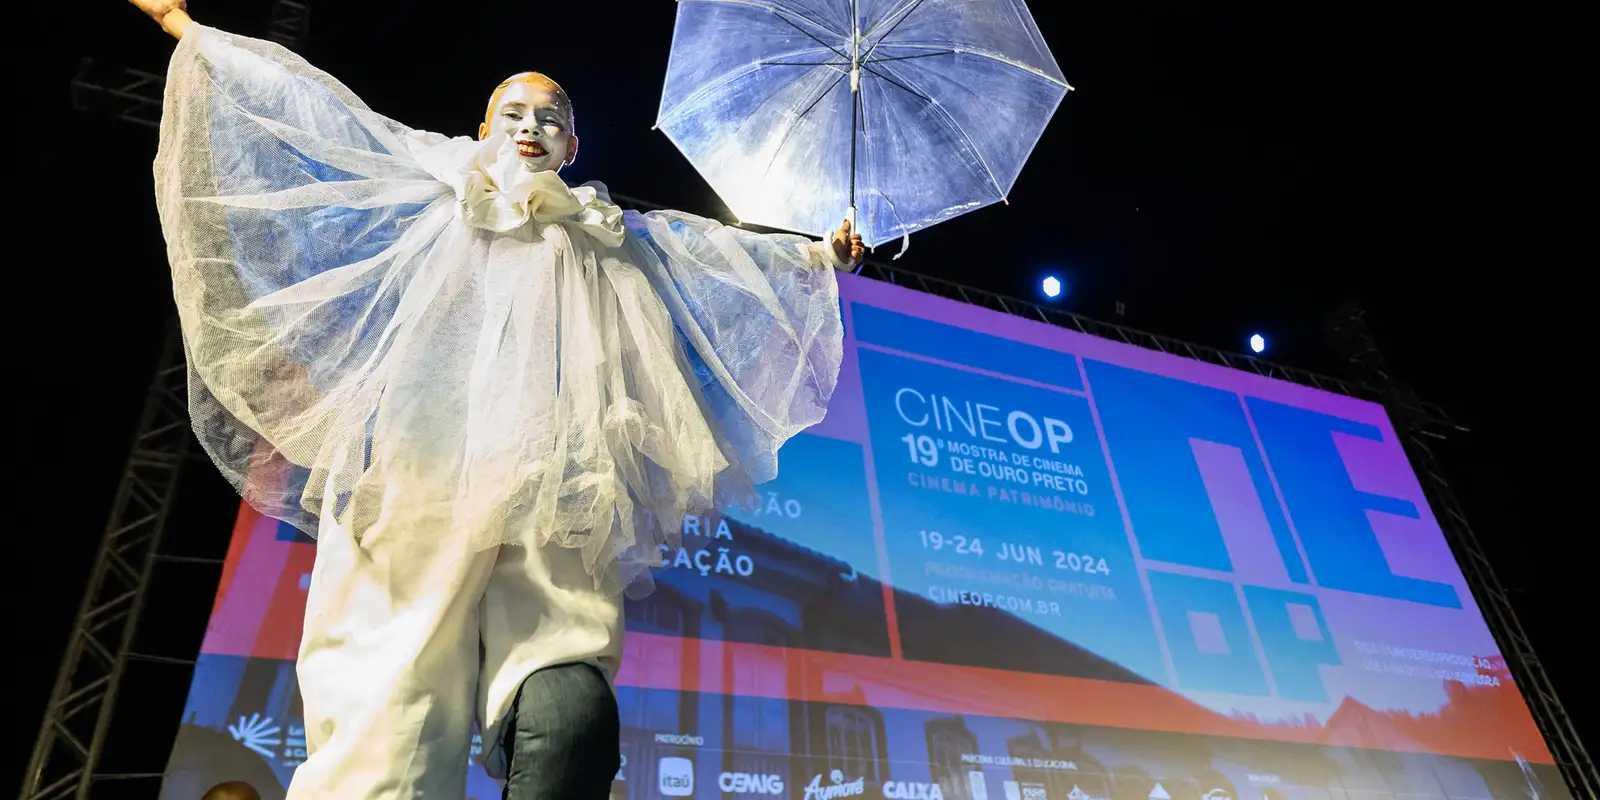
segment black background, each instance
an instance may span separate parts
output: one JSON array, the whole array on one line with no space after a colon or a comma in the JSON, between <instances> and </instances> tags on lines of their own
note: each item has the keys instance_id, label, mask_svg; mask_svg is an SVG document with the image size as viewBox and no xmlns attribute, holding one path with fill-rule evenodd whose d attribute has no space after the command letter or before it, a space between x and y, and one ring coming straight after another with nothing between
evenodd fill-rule
<instances>
[{"instance_id":1,"label":"black background","mask_svg":"<svg viewBox=\"0 0 1600 800\"><path fill-rule=\"evenodd\" d=\"M1030 5L1074 91L1040 142L1006 206L986 209L914 237L902 267L1029 299L1045 269L1058 270L1070 285L1064 308L1235 351L1257 329L1269 338L1271 359L1340 374L1321 333L1322 318L1347 299L1363 304L1395 372L1473 431L1442 446L1446 470L1579 731L1596 726L1591 669L1593 521L1580 491L1591 482L1592 346L1578 324L1589 308L1597 134L1581 44L1593 36L1593 4L1392 2L1302 3L1034 2ZM12 119L9 271L22 290L10 295L12 428L23 435L8 459L22 524L12 526L10 608L24 631L6 660L15 668L9 754L24 762L108 511L172 302L150 182L155 132L73 109L68 84L80 57L163 72L171 41L129 5L110 1L29 7L10 19L21 62L10 83L23 99ZM490 89L508 73L538 68L562 82L576 104L583 155L564 177L605 180L614 191L713 216L724 209L665 137L651 131L676 8L669 0L440 3L312 0L312 27L303 52L381 112L421 129L473 133ZM169 568L144 624L144 648L192 656L214 588L214 570ZM159 756L176 726L187 676L148 668L130 675L118 727ZM237 500L203 463L189 473L173 534L187 549L221 553ZM200 21L250 36L264 33L269 0L194 1Z\"/></svg>"}]
</instances>

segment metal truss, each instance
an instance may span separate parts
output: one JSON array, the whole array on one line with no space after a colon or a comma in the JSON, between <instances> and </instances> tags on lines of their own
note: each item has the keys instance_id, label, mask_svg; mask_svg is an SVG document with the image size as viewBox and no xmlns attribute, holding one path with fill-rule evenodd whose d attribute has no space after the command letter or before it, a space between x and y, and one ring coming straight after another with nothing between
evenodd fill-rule
<instances>
[{"instance_id":1,"label":"metal truss","mask_svg":"<svg viewBox=\"0 0 1600 800\"><path fill-rule=\"evenodd\" d=\"M309 34L310 22L310 9L308 3L291 0L277 0L271 10L267 29L266 38L292 50L298 50Z\"/></svg>"},{"instance_id":2,"label":"metal truss","mask_svg":"<svg viewBox=\"0 0 1600 800\"><path fill-rule=\"evenodd\" d=\"M1372 401L1383 401L1384 391L1369 384L1332 377L1301 369L1110 323L942 279L923 275L866 259L856 271L858 275L922 292L1132 345ZM625 195L611 194L612 200L626 208L641 210L662 210L662 206ZM1434 405L1420 404L1431 413L1439 413Z\"/></svg>"},{"instance_id":3,"label":"metal truss","mask_svg":"<svg viewBox=\"0 0 1600 800\"><path fill-rule=\"evenodd\" d=\"M175 325L169 331L107 523L25 775L21 795L23 799L87 798L96 782L122 779L160 777L160 768L144 774L101 774L95 770L106 745L113 711L128 663L141 657L133 652L134 636L160 550L165 525L192 438L187 412L186 391L187 372L180 338Z\"/></svg>"},{"instance_id":4,"label":"metal truss","mask_svg":"<svg viewBox=\"0 0 1600 800\"><path fill-rule=\"evenodd\" d=\"M163 105L164 75L128 67L113 68L98 64L92 57L81 57L71 85L72 105L77 111L108 114L121 121L140 126L159 129ZM278 0L272 5L264 37L291 50L298 50L310 33L310 8L308 3L294 0Z\"/></svg>"},{"instance_id":5,"label":"metal truss","mask_svg":"<svg viewBox=\"0 0 1600 800\"><path fill-rule=\"evenodd\" d=\"M127 67L116 69L100 66L92 57L82 57L70 85L73 107L77 111L108 114L123 122L150 128L159 128L163 102L164 76Z\"/></svg>"},{"instance_id":6,"label":"metal truss","mask_svg":"<svg viewBox=\"0 0 1600 800\"><path fill-rule=\"evenodd\" d=\"M1480 607L1566 783L1579 798L1600 798L1600 775L1584 747L1572 721L1558 697L1482 547L1446 479L1429 443L1443 438L1441 430L1455 427L1436 408L1419 402L1411 388L1393 378L1366 325L1364 313L1357 307L1345 306L1328 321L1328 331L1336 346L1345 353L1354 372L1384 387L1384 404L1404 443L1409 459L1421 478L1426 496Z\"/></svg>"},{"instance_id":7,"label":"metal truss","mask_svg":"<svg viewBox=\"0 0 1600 800\"><path fill-rule=\"evenodd\" d=\"M1049 307L866 260L857 271L859 275L957 301L1027 318L1094 336L1277 379L1285 380L1364 399L1377 400L1382 393L1374 387L1264 360L1093 319L1056 308Z\"/></svg>"},{"instance_id":8,"label":"metal truss","mask_svg":"<svg viewBox=\"0 0 1600 800\"><path fill-rule=\"evenodd\" d=\"M98 766L112 733L111 722L128 665L135 661L192 668L194 660L135 652L134 636L157 564L196 564L220 566L222 560L169 555L160 551L164 529L192 439L186 401L187 372L180 333L175 321L170 328L112 509L24 777L22 799L89 798L96 785L161 779L164 760L141 772L106 772ZM110 68L83 56L69 86L74 109L82 112L106 114L134 126L159 129L164 99L164 75L128 67ZM310 28L307 3L278 0L271 9L267 37L290 49L300 46Z\"/></svg>"}]
</instances>

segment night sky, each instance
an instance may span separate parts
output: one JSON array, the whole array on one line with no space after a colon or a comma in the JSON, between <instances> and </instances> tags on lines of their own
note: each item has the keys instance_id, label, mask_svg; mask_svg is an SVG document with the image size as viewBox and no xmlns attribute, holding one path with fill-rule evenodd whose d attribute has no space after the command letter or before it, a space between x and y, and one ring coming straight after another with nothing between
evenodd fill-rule
<instances>
[{"instance_id":1,"label":"night sky","mask_svg":"<svg viewBox=\"0 0 1600 800\"><path fill-rule=\"evenodd\" d=\"M1394 371L1472 431L1440 446L1446 469L1564 702L1592 743L1599 719L1582 629L1594 630L1591 555L1597 526L1577 492L1592 474L1586 407L1594 350L1577 323L1590 304L1578 277L1592 272L1597 126L1580 53L1592 33L1592 4L1357 3L1182 3L1034 0L1030 6L1065 75L1074 86L1003 207L992 207L916 235L900 267L1031 300L1042 272L1056 269L1069 283L1064 308L1223 349L1240 350L1255 329L1269 337L1271 360L1341 374L1322 337L1322 319L1347 300L1363 305ZM16 579L6 589L26 637L7 659L19 672L13 741L31 743L126 452L172 300L150 178L155 131L72 110L68 86L79 57L162 72L172 43L133 7L107 0L25 12L45 16L17 29L27 65L12 81L25 96L13 158L29 172L11 191L12 269L26 288L10 297L17 360L11 386L24 443L13 454L25 524L13 528ZM536 68L563 83L577 107L582 156L563 176L688 211L727 218L724 208L653 123L676 10L671 0L545 3L312 0L312 33L301 51L380 111L409 125L454 135L474 133L489 91L509 73ZM196 649L215 573L165 571L145 627L150 648ZM186 546L221 553L237 501L205 465L197 466L175 523ZM176 724L187 676L132 685L126 713L156 742ZM193 0L197 20L246 35L262 35L271 0Z\"/></svg>"}]
</instances>

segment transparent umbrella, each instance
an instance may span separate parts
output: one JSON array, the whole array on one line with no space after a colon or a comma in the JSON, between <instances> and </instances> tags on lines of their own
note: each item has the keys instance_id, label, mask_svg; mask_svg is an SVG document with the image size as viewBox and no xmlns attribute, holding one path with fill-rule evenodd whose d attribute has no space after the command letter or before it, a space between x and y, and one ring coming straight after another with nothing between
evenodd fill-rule
<instances>
[{"instance_id":1,"label":"transparent umbrella","mask_svg":"<svg viewBox=\"0 0 1600 800\"><path fill-rule=\"evenodd\" d=\"M679 0L673 43L656 126L680 148L741 221L823 237L847 215L871 247L979 208L1004 200L1053 113L1070 89L1022 0Z\"/></svg>"}]
</instances>

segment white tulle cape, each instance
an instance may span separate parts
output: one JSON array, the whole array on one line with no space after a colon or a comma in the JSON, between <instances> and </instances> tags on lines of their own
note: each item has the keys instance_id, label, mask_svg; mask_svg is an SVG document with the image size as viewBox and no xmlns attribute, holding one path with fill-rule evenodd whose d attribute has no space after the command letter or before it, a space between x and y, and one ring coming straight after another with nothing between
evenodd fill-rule
<instances>
[{"instance_id":1,"label":"white tulle cape","mask_svg":"<svg viewBox=\"0 0 1600 800\"><path fill-rule=\"evenodd\" d=\"M649 567L674 540L683 514L730 501L776 472L776 451L790 436L822 419L843 354L836 281L819 249L800 237L758 235L685 214L622 212L597 183L570 189L552 173L528 173L497 139L479 142L414 131L370 110L344 86L282 47L197 26L184 35L170 66L155 179L190 369L190 409L196 434L217 465L250 504L315 536L318 518L332 514L356 531L451 540L465 547L556 545L579 549L598 587L648 589Z\"/></svg>"}]
</instances>

